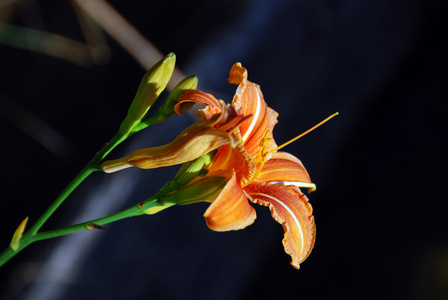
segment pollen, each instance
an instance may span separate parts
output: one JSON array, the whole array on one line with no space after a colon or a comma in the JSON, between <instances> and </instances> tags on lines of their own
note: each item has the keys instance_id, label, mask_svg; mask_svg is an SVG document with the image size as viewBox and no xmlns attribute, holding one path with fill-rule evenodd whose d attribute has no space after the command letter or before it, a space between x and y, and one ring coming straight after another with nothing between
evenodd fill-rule
<instances>
[{"instance_id":1,"label":"pollen","mask_svg":"<svg viewBox=\"0 0 448 300\"><path fill-rule=\"evenodd\" d=\"M266 151L268 143L273 138L269 137L270 130L267 130L264 136L260 141L259 147L260 147L258 156L256 162L257 163L264 163L267 159L267 155L271 154Z\"/></svg>"},{"instance_id":2,"label":"pollen","mask_svg":"<svg viewBox=\"0 0 448 300\"><path fill-rule=\"evenodd\" d=\"M271 153L266 150L268 145L268 142L273 139L269 136L269 135L271 131L267 130L264 135L259 144L259 152L256 159L254 161L257 166L255 173L251 180L245 185L248 185L254 179L258 177L259 172L262 170L265 163L268 159L268 157Z\"/></svg>"}]
</instances>

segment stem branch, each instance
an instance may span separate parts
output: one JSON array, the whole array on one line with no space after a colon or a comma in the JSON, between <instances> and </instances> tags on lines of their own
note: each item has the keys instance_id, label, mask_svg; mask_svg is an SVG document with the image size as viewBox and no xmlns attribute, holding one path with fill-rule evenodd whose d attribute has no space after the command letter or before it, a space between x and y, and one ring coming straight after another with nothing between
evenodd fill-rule
<instances>
[{"instance_id":1,"label":"stem branch","mask_svg":"<svg viewBox=\"0 0 448 300\"><path fill-rule=\"evenodd\" d=\"M29 230L29 231L24 234L20 242L19 250L15 251L9 247L0 254L0 266L6 262L23 249L35 241L45 239L50 237L42 238L43 237L36 238L39 234L38 232L46 222L72 192L91 174L95 171L100 171L99 164L106 155L128 137L118 132L111 140L111 141L102 148L70 183L54 201ZM64 234L71 233L68 232Z\"/></svg>"}]
</instances>

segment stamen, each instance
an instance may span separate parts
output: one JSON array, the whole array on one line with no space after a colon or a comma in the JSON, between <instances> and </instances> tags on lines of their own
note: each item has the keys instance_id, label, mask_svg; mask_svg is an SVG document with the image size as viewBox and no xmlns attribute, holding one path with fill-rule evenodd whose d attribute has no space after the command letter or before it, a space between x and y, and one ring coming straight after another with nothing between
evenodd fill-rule
<instances>
[{"instance_id":1,"label":"stamen","mask_svg":"<svg viewBox=\"0 0 448 300\"><path fill-rule=\"evenodd\" d=\"M244 187L251 183L253 179L257 178L262 169L263 169L264 165L268 159L267 158L269 155L286 146L307 134L325 123L334 117L338 115L338 111L317 124L301 134L287 142L268 152L266 150L268 142L272 139L269 136L270 130L266 131L264 137L260 141L259 147L260 147L258 155L256 159L255 158L255 163L258 165L256 169L255 173L251 180L242 187ZM299 183L305 187L310 188L310 192L315 190L315 184Z\"/></svg>"},{"instance_id":2,"label":"stamen","mask_svg":"<svg viewBox=\"0 0 448 300\"><path fill-rule=\"evenodd\" d=\"M258 162L262 162L264 163L268 154L266 151L267 145L268 143L272 138L269 137L270 130L267 130L265 133L264 137L260 140L259 147L260 147L258 156L257 160L257 164Z\"/></svg>"},{"instance_id":3,"label":"stamen","mask_svg":"<svg viewBox=\"0 0 448 300\"><path fill-rule=\"evenodd\" d=\"M258 155L254 162L257 166L255 172L255 173L252 177L252 179L243 186L246 186L251 183L254 179L258 177L258 175L263 168L265 163L267 160L266 158L268 154L266 151L267 144L272 138L269 137L270 130L266 130L264 137L260 140L259 147L260 147Z\"/></svg>"},{"instance_id":4,"label":"stamen","mask_svg":"<svg viewBox=\"0 0 448 300\"><path fill-rule=\"evenodd\" d=\"M334 117L338 115L338 112L336 112L314 126L304 132L300 134L294 138L288 141L274 149L268 152L265 156L269 155L288 145L302 137L309 133L315 129L319 127Z\"/></svg>"}]
</instances>

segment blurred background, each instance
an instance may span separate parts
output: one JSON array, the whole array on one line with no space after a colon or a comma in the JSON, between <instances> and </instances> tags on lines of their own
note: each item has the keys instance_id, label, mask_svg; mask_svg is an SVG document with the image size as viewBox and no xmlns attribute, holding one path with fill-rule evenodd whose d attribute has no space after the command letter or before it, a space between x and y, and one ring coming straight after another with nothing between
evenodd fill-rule
<instances>
[{"instance_id":1,"label":"blurred background","mask_svg":"<svg viewBox=\"0 0 448 300\"><path fill-rule=\"evenodd\" d=\"M334 299L448 299L448 212L445 193L447 162L446 131L448 120L448 75L447 2L442 0L374 1L357 0L243 1L89 1L1 0L0 5L0 87L1 191L0 240L2 249L8 246L13 232L26 215L33 223L76 174L117 131L145 71L164 54L176 52L178 71L172 79L173 85L186 75L198 74L201 88L230 103L236 86L227 84L228 70L238 60L248 69L250 80L259 84L269 105L279 113L279 122L275 129L276 143L285 142L338 110L340 116L284 149L302 159L318 189L309 195L317 225L317 237L314 250L298 271L292 268L282 246L283 230L271 217L268 208L256 206L258 217L254 224L242 231L217 233L208 229L202 216L208 204L174 207L155 215L129 219L109 225L106 230L84 232L33 244L0 269L0 298L5 299ZM114 174L93 174L61 207L44 228L49 230L100 217L118 211L147 198L160 189L178 171L176 167L151 170L130 169ZM185 116L174 117L135 136L111 154L109 158L117 158L139 148L161 145L170 141L195 119Z\"/></svg>"}]
</instances>

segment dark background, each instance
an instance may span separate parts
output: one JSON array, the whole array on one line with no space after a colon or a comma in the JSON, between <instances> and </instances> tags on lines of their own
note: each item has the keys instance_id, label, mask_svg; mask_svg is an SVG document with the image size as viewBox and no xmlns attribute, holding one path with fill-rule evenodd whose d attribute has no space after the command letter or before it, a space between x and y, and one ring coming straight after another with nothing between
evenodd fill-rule
<instances>
[{"instance_id":1,"label":"dark background","mask_svg":"<svg viewBox=\"0 0 448 300\"><path fill-rule=\"evenodd\" d=\"M303 160L318 190L309 195L317 225L316 245L309 258L296 270L291 267L281 244L283 232L265 207L256 207L258 216L254 224L242 231L219 233L208 230L202 217L206 204L171 208L156 215L129 219L108 226L104 231L84 232L31 245L0 269L0 295L6 299L339 299L448 299L448 224L445 187L447 183L446 133L447 123L448 76L447 3L441 0L375 1L356 0L324 1L109 1L123 16L163 53L176 52L178 68L187 75L198 74L201 88L230 102L236 86L227 85L227 73L234 62L241 61L248 70L250 80L261 85L266 101L280 114L274 137L279 144L297 135L337 110L341 115L285 149ZM7 248L14 230L25 216L34 221L91 157L117 130L145 70L109 36L101 65L87 62L81 66L50 56L6 45L4 30L0 50L1 223L0 242ZM94 174L61 207L45 228L51 229L96 218L117 211L149 197L172 178L177 168L167 168L152 171L131 169L115 174ZM60 34L81 42L84 38L70 3L63 1L19 1L9 18L8 23ZM167 143L192 121L186 116L173 118L138 135L110 155L114 158L136 149ZM0 16L8 5L2 3Z\"/></svg>"}]
</instances>

